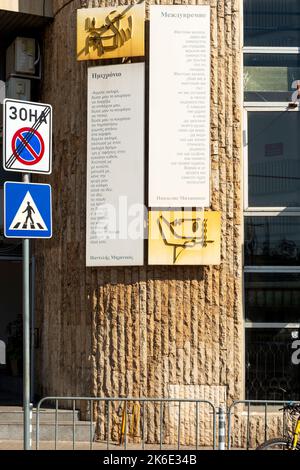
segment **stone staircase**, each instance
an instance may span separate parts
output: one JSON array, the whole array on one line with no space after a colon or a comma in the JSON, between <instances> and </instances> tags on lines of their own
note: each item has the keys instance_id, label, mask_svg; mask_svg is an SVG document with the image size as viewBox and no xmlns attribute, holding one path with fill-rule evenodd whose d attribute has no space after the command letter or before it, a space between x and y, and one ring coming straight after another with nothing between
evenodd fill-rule
<instances>
[{"instance_id":1,"label":"stone staircase","mask_svg":"<svg viewBox=\"0 0 300 470\"><path fill-rule=\"evenodd\" d=\"M23 412L21 407L4 406L0 406L0 441L10 441L8 440L18 441L23 439ZM58 417L57 438L58 442L71 442L73 439L73 410L58 410ZM40 409L40 441L55 441L55 409ZM91 433L91 425L89 421L80 421L79 413L76 409L75 414L75 438L76 442L89 442ZM32 437L33 441L35 441L36 435L36 409L33 410L32 427L33 428ZM93 436L95 431L95 425L93 422Z\"/></svg>"}]
</instances>

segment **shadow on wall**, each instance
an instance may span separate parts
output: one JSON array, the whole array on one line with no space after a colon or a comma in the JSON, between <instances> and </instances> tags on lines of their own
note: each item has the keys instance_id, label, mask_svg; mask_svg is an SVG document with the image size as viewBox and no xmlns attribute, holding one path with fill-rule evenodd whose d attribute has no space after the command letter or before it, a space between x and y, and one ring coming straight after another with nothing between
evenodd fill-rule
<instances>
[{"instance_id":1,"label":"shadow on wall","mask_svg":"<svg viewBox=\"0 0 300 470\"><path fill-rule=\"evenodd\" d=\"M44 0L40 1L32 0L19 0L18 3L18 11L22 13L27 13L35 15L45 16L50 17L53 15L52 4L52 0Z\"/></svg>"},{"instance_id":2,"label":"shadow on wall","mask_svg":"<svg viewBox=\"0 0 300 470\"><path fill-rule=\"evenodd\" d=\"M129 267L131 275L128 277L128 268L124 267L105 267L93 268L93 272L101 271L104 277L105 283L113 285L120 283L126 285L132 285L132 283L143 281L151 281L155 280L166 281L175 281L180 280L184 281L185 277L184 273L189 272L189 281L196 281L200 282L205 280L205 270L206 266L199 265L191 266L167 266L155 266L133 267Z\"/></svg>"}]
</instances>

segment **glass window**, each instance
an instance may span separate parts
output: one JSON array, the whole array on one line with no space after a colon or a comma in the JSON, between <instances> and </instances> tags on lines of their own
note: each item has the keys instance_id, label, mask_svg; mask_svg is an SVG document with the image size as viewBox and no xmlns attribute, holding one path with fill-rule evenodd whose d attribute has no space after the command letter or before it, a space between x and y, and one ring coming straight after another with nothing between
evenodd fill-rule
<instances>
[{"instance_id":1,"label":"glass window","mask_svg":"<svg viewBox=\"0 0 300 470\"><path fill-rule=\"evenodd\" d=\"M300 323L300 273L249 273L245 272L245 317L246 321L258 323Z\"/></svg>"},{"instance_id":2,"label":"glass window","mask_svg":"<svg viewBox=\"0 0 300 470\"><path fill-rule=\"evenodd\" d=\"M298 336L299 332L291 329L258 329L246 329L246 399L279 400L300 400L300 369L299 365L293 363L292 356L295 351L292 347L293 343Z\"/></svg>"},{"instance_id":3,"label":"glass window","mask_svg":"<svg viewBox=\"0 0 300 470\"><path fill-rule=\"evenodd\" d=\"M300 265L300 216L276 216L268 217L258 216L260 217L245 216L245 243L244 245L245 265L252 266L296 266Z\"/></svg>"},{"instance_id":4,"label":"glass window","mask_svg":"<svg viewBox=\"0 0 300 470\"><path fill-rule=\"evenodd\" d=\"M257 111L259 112L248 112L248 203L249 207L300 207L300 113L296 112L278 111Z\"/></svg>"},{"instance_id":5,"label":"glass window","mask_svg":"<svg viewBox=\"0 0 300 470\"><path fill-rule=\"evenodd\" d=\"M246 399L300 400L300 363L295 362L295 340L300 340L300 329L290 329L291 323L300 325L300 273L294 272L300 269L300 176L300 112L295 112L272 110L271 103L267 109L266 102L290 102L296 100L297 85L300 81L300 55L280 48L300 48L300 0L244 0L244 45L249 48L244 53L244 102L264 102L261 111L248 111L248 127L247 144L248 150L246 186L248 191L245 224L244 261L248 268L244 275L246 335ZM269 208L269 212L280 209L279 215L266 216L262 208ZM276 270L266 272L268 267L277 266ZM255 217L248 211L255 207ZM296 208L288 212L284 208Z\"/></svg>"},{"instance_id":6,"label":"glass window","mask_svg":"<svg viewBox=\"0 0 300 470\"><path fill-rule=\"evenodd\" d=\"M296 54L244 54L244 97L245 101L277 101L288 102L292 101L293 95L296 90L296 81L300 80L300 56Z\"/></svg>"},{"instance_id":7,"label":"glass window","mask_svg":"<svg viewBox=\"0 0 300 470\"><path fill-rule=\"evenodd\" d=\"M300 43L300 4L299 0L244 0L244 40L245 46L260 46L283 47L298 47Z\"/></svg>"}]
</instances>

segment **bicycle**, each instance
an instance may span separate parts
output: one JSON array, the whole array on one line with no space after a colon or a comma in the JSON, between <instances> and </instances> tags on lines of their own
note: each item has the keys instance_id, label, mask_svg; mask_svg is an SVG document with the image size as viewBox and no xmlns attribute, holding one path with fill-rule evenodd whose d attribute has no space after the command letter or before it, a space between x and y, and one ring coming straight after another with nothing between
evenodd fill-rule
<instances>
[{"instance_id":1,"label":"bicycle","mask_svg":"<svg viewBox=\"0 0 300 470\"><path fill-rule=\"evenodd\" d=\"M279 410L282 410L288 414L291 420L297 416L297 420L293 431L288 432L287 436L279 437L267 440L262 444L257 447L256 450L300 450L300 441L299 437L300 431L300 404L291 402Z\"/></svg>"}]
</instances>

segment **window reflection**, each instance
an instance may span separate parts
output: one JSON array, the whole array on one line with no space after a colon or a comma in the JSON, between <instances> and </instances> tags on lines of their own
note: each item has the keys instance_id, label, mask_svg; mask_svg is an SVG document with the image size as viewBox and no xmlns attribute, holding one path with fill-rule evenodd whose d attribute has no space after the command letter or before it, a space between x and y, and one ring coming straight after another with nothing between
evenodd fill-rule
<instances>
[{"instance_id":1,"label":"window reflection","mask_svg":"<svg viewBox=\"0 0 300 470\"><path fill-rule=\"evenodd\" d=\"M300 4L299 0L244 0L244 42L245 46L259 46L282 47L298 47L300 43Z\"/></svg>"},{"instance_id":2,"label":"window reflection","mask_svg":"<svg viewBox=\"0 0 300 470\"><path fill-rule=\"evenodd\" d=\"M288 329L246 329L246 399L281 400L287 399L292 400L300 400L300 371L299 366L292 363L292 355L293 351L292 347L294 330Z\"/></svg>"},{"instance_id":3,"label":"window reflection","mask_svg":"<svg viewBox=\"0 0 300 470\"><path fill-rule=\"evenodd\" d=\"M280 112L248 112L248 169L249 207L300 207L300 113L296 112Z\"/></svg>"},{"instance_id":4,"label":"window reflection","mask_svg":"<svg viewBox=\"0 0 300 470\"><path fill-rule=\"evenodd\" d=\"M245 101L277 101L288 102L292 101L292 96L295 91L295 82L300 80L300 56L296 54L244 54L244 83ZM292 87L294 83L294 89Z\"/></svg>"},{"instance_id":5,"label":"window reflection","mask_svg":"<svg viewBox=\"0 0 300 470\"><path fill-rule=\"evenodd\" d=\"M293 322L300 323L300 273L245 273L245 315L246 321L268 323L272 323L276 322L283 323L289 323Z\"/></svg>"},{"instance_id":6,"label":"window reflection","mask_svg":"<svg viewBox=\"0 0 300 470\"><path fill-rule=\"evenodd\" d=\"M266 266L270 265L277 266L293 266L300 265L300 217L276 216L278 217L245 217L245 265L260 266Z\"/></svg>"}]
</instances>

